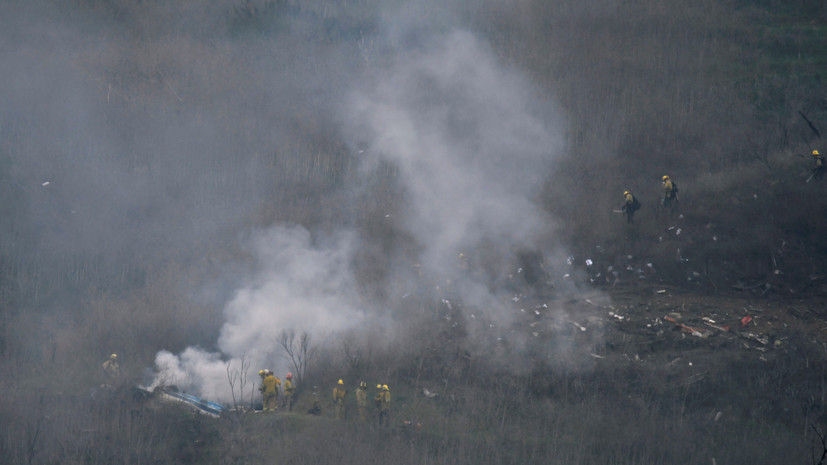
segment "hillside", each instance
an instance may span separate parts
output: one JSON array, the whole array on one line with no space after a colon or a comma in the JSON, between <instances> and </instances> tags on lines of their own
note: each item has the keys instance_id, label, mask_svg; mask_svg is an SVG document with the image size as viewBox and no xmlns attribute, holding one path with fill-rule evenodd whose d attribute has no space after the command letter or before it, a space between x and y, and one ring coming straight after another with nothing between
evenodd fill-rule
<instances>
[{"instance_id":1,"label":"hillside","mask_svg":"<svg viewBox=\"0 0 827 465\"><path fill-rule=\"evenodd\" d=\"M810 178L827 126L827 8L822 1L569 1L221 0L206 2L13 0L0 5L3 107L0 111L0 384L0 462L37 464L445 463L583 463L658 464L823 463L825 444L827 246L827 179ZM351 391L346 421L333 418L330 391L339 378L353 391L360 382L388 384L393 397L390 427L359 423ZM262 368L297 375L299 402L293 412L256 413L258 372ZM205 416L135 388L153 383L173 386L229 407L220 418ZM678 208L663 210L661 177L668 174L680 187ZM630 224L619 211L626 189L643 203ZM107 380L100 363L117 352L121 374ZM322 415L309 415L314 390L321 401Z\"/></svg>"}]
</instances>

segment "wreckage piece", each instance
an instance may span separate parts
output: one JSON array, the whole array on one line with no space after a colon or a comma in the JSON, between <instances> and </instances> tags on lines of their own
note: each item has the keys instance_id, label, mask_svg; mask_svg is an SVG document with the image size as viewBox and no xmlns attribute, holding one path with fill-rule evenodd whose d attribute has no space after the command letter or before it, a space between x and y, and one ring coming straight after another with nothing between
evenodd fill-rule
<instances>
[{"instance_id":1,"label":"wreckage piece","mask_svg":"<svg viewBox=\"0 0 827 465\"><path fill-rule=\"evenodd\" d=\"M704 338L709 336L709 332L704 330L694 328L685 324L679 322L675 319L669 316L665 316L664 320L668 321L674 324L684 332L695 336Z\"/></svg>"},{"instance_id":2,"label":"wreckage piece","mask_svg":"<svg viewBox=\"0 0 827 465\"><path fill-rule=\"evenodd\" d=\"M180 402L197 411L217 418L220 416L225 407L220 404L200 398L190 394L180 392L173 387L163 386L157 387L151 391L144 387L138 386L139 390L149 393L153 396L158 396L161 400Z\"/></svg>"}]
</instances>

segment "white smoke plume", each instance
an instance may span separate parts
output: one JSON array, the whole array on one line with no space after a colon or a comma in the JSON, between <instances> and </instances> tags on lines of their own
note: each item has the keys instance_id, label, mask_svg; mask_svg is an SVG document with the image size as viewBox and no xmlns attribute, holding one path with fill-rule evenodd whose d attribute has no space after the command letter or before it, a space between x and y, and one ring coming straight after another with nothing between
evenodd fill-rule
<instances>
[{"instance_id":1,"label":"white smoke plume","mask_svg":"<svg viewBox=\"0 0 827 465\"><path fill-rule=\"evenodd\" d=\"M282 377L289 369L283 350L276 340L282 331L308 332L317 338L358 325L364 319L349 264L353 253L354 239L352 235L343 233L324 241L314 243L309 232L300 226L277 226L253 235L249 252L255 259L258 267L250 284L238 290L224 308L225 321L218 342L218 353L191 347L178 356L162 350L156 357L157 375L152 387L159 385L176 385L181 389L219 401L228 401L232 396L227 370L240 371L243 363L249 365L246 382L248 387L256 384L258 369L269 368Z\"/></svg>"},{"instance_id":2,"label":"white smoke plume","mask_svg":"<svg viewBox=\"0 0 827 465\"><path fill-rule=\"evenodd\" d=\"M343 132L353 138L354 152L363 146L366 165L383 159L397 166L410 209L400 224L421 246L420 262L427 271L447 275L456 269L457 254L491 243L536 247L549 221L534 201L561 145L558 120L552 106L521 73L502 65L486 45L469 33L459 30L431 38L425 45L400 51L394 64L376 72L368 85L354 87L342 104ZM186 383L185 389L220 401L229 399L226 366L240 368L242 360L252 365L248 378L252 384L259 368L271 368L280 373L288 368L275 339L283 329L307 330L315 338L348 330L366 319L373 310L370 302L360 302L351 264L358 241L350 234L342 234L326 242L314 242L310 232L299 226L287 227L278 226L253 236L251 251L258 265L255 277L224 306L225 321L218 343L219 354L190 348L178 356L163 351L157 356L158 379L168 383ZM471 279L460 289L466 302L486 307L490 318L505 319L494 289Z\"/></svg>"},{"instance_id":3,"label":"white smoke plume","mask_svg":"<svg viewBox=\"0 0 827 465\"><path fill-rule=\"evenodd\" d=\"M535 201L556 155L562 148L561 125L550 102L519 72L504 66L487 46L467 31L456 30L430 40L428 46L407 52L375 82L353 93L348 103L349 121L355 121L350 129L373 159L385 159L398 166L411 208L403 221L405 227L425 250L419 262L427 269L447 274L456 267L458 253L471 251L484 244L537 248L540 239L549 226L549 221Z\"/></svg>"}]
</instances>

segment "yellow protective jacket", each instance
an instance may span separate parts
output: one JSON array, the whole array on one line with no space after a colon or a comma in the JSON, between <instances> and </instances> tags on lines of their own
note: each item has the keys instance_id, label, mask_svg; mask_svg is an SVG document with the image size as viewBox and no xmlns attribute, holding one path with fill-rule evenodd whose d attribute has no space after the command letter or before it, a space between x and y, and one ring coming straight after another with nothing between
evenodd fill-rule
<instances>
[{"instance_id":1,"label":"yellow protective jacket","mask_svg":"<svg viewBox=\"0 0 827 465\"><path fill-rule=\"evenodd\" d=\"M277 394L277 379L272 375L268 375L263 379L262 384L260 390L265 394Z\"/></svg>"},{"instance_id":2,"label":"yellow protective jacket","mask_svg":"<svg viewBox=\"0 0 827 465\"><path fill-rule=\"evenodd\" d=\"M389 408L391 400L391 395L389 391L385 391L382 393L381 404L381 411L385 411L389 410Z\"/></svg>"},{"instance_id":3,"label":"yellow protective jacket","mask_svg":"<svg viewBox=\"0 0 827 465\"><path fill-rule=\"evenodd\" d=\"M664 192L665 198L666 198L670 199L674 197L674 188L671 179L670 179L663 182Z\"/></svg>"},{"instance_id":4,"label":"yellow protective jacket","mask_svg":"<svg viewBox=\"0 0 827 465\"><path fill-rule=\"evenodd\" d=\"M333 401L336 402L344 399L346 395L346 390L337 386L333 390Z\"/></svg>"},{"instance_id":5,"label":"yellow protective jacket","mask_svg":"<svg viewBox=\"0 0 827 465\"><path fill-rule=\"evenodd\" d=\"M291 380L287 379L284 384L284 389L285 395L292 396L295 390L295 387Z\"/></svg>"}]
</instances>

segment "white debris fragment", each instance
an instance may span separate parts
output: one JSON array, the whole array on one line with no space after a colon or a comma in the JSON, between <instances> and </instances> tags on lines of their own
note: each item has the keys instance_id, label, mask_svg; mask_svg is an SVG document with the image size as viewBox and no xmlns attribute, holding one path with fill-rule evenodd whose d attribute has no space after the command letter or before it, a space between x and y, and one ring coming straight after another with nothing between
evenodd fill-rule
<instances>
[{"instance_id":1,"label":"white debris fragment","mask_svg":"<svg viewBox=\"0 0 827 465\"><path fill-rule=\"evenodd\" d=\"M535 310L534 313L539 316L540 314L541 313L537 310Z\"/></svg>"},{"instance_id":2,"label":"white debris fragment","mask_svg":"<svg viewBox=\"0 0 827 465\"><path fill-rule=\"evenodd\" d=\"M679 219L683 219L684 217L683 213L682 215L681 213L679 216Z\"/></svg>"},{"instance_id":3,"label":"white debris fragment","mask_svg":"<svg viewBox=\"0 0 827 465\"><path fill-rule=\"evenodd\" d=\"M606 357L597 354L591 353L590 352L590 356L593 356L591 357L599 359L603 359Z\"/></svg>"},{"instance_id":4,"label":"white debris fragment","mask_svg":"<svg viewBox=\"0 0 827 465\"><path fill-rule=\"evenodd\" d=\"M567 259L567 263L568 265L572 265L574 261L574 257L573 256L569 256Z\"/></svg>"},{"instance_id":5,"label":"white debris fragment","mask_svg":"<svg viewBox=\"0 0 827 465\"><path fill-rule=\"evenodd\" d=\"M627 255L626 259L627 258L629 260L630 260L634 257L631 255Z\"/></svg>"},{"instance_id":6,"label":"white debris fragment","mask_svg":"<svg viewBox=\"0 0 827 465\"><path fill-rule=\"evenodd\" d=\"M593 261L590 259L586 259L585 262L586 266L590 266L589 267L593 265Z\"/></svg>"},{"instance_id":7,"label":"white debris fragment","mask_svg":"<svg viewBox=\"0 0 827 465\"><path fill-rule=\"evenodd\" d=\"M573 321L570 321L570 323L579 329L583 332L585 332L587 329L583 326Z\"/></svg>"},{"instance_id":8,"label":"white debris fragment","mask_svg":"<svg viewBox=\"0 0 827 465\"><path fill-rule=\"evenodd\" d=\"M518 303L520 299L519 297L515 295L511 300L516 303L517 301Z\"/></svg>"},{"instance_id":9,"label":"white debris fragment","mask_svg":"<svg viewBox=\"0 0 827 465\"><path fill-rule=\"evenodd\" d=\"M50 181L46 181L41 184L43 186L48 186L50 183Z\"/></svg>"},{"instance_id":10,"label":"white debris fragment","mask_svg":"<svg viewBox=\"0 0 827 465\"><path fill-rule=\"evenodd\" d=\"M449 310L452 310L452 305L449 300L446 299L442 299L442 302L447 306Z\"/></svg>"},{"instance_id":11,"label":"white debris fragment","mask_svg":"<svg viewBox=\"0 0 827 465\"><path fill-rule=\"evenodd\" d=\"M548 307L547 304L543 303L541 307L545 309L549 308Z\"/></svg>"},{"instance_id":12,"label":"white debris fragment","mask_svg":"<svg viewBox=\"0 0 827 465\"><path fill-rule=\"evenodd\" d=\"M773 273L776 275L780 275L782 272L780 270L776 269Z\"/></svg>"},{"instance_id":13,"label":"white debris fragment","mask_svg":"<svg viewBox=\"0 0 827 465\"><path fill-rule=\"evenodd\" d=\"M471 318L474 319L476 318L474 314L471 314Z\"/></svg>"},{"instance_id":14,"label":"white debris fragment","mask_svg":"<svg viewBox=\"0 0 827 465\"><path fill-rule=\"evenodd\" d=\"M653 268L653 264L650 262L645 265L649 268Z\"/></svg>"},{"instance_id":15,"label":"white debris fragment","mask_svg":"<svg viewBox=\"0 0 827 465\"><path fill-rule=\"evenodd\" d=\"M405 293L402 297L402 299L404 299L410 296L410 293Z\"/></svg>"},{"instance_id":16,"label":"white debris fragment","mask_svg":"<svg viewBox=\"0 0 827 465\"><path fill-rule=\"evenodd\" d=\"M680 229L679 227L676 232L676 235L680 235L682 231L681 227Z\"/></svg>"},{"instance_id":17,"label":"white debris fragment","mask_svg":"<svg viewBox=\"0 0 827 465\"><path fill-rule=\"evenodd\" d=\"M571 275L567 273L563 275L563 279L564 278L568 279L570 276Z\"/></svg>"},{"instance_id":18,"label":"white debris fragment","mask_svg":"<svg viewBox=\"0 0 827 465\"><path fill-rule=\"evenodd\" d=\"M656 293L661 294L667 293L665 289L660 289L662 290L657 290Z\"/></svg>"},{"instance_id":19,"label":"white debris fragment","mask_svg":"<svg viewBox=\"0 0 827 465\"><path fill-rule=\"evenodd\" d=\"M717 241L717 236L713 235L712 239L714 240L712 241Z\"/></svg>"},{"instance_id":20,"label":"white debris fragment","mask_svg":"<svg viewBox=\"0 0 827 465\"><path fill-rule=\"evenodd\" d=\"M619 320L624 320L625 318L624 316L617 314L613 312L609 312L609 316L610 316Z\"/></svg>"},{"instance_id":21,"label":"white debris fragment","mask_svg":"<svg viewBox=\"0 0 827 465\"><path fill-rule=\"evenodd\" d=\"M585 302L590 304L592 305L596 305L589 299L585 299Z\"/></svg>"}]
</instances>

